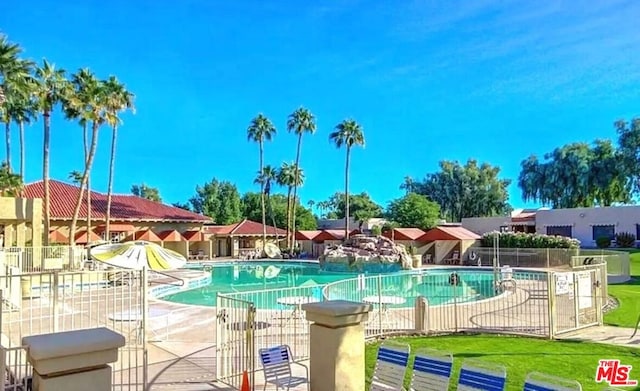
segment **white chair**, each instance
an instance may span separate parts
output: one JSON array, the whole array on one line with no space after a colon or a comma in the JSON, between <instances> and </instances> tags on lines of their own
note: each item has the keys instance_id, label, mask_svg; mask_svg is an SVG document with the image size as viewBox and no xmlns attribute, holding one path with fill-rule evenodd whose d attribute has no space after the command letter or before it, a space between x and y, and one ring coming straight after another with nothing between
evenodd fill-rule
<instances>
[{"instance_id":1,"label":"white chair","mask_svg":"<svg viewBox=\"0 0 640 391\"><path fill-rule=\"evenodd\" d=\"M307 366L293 361L291 351L288 345L282 345L270 348L264 348L259 350L260 359L263 367L265 380L264 390L266 390L267 384L272 384L276 386L276 391L280 388L288 390L293 387L296 387L302 384L307 384L307 389L310 390L309 379L309 371ZM305 369L306 377L293 376L292 371L292 365L297 365Z\"/></svg>"},{"instance_id":2,"label":"white chair","mask_svg":"<svg viewBox=\"0 0 640 391\"><path fill-rule=\"evenodd\" d=\"M392 390L396 391L404 389L403 384L409 358L410 348L409 344L383 343L379 347L371 385L370 391L387 391Z\"/></svg>"},{"instance_id":3,"label":"white chair","mask_svg":"<svg viewBox=\"0 0 640 391\"><path fill-rule=\"evenodd\" d=\"M526 376L524 387L524 391L582 391L582 386L578 381L566 379L537 372L531 372Z\"/></svg>"},{"instance_id":4,"label":"white chair","mask_svg":"<svg viewBox=\"0 0 640 391\"><path fill-rule=\"evenodd\" d=\"M504 391L506 384L506 368L500 365L472 360L465 360L461 369L457 390L460 391Z\"/></svg>"},{"instance_id":5,"label":"white chair","mask_svg":"<svg viewBox=\"0 0 640 391\"><path fill-rule=\"evenodd\" d=\"M410 390L415 391L440 391L448 389L451 377L453 362L453 357L451 353L425 349L417 352L414 360Z\"/></svg>"}]
</instances>

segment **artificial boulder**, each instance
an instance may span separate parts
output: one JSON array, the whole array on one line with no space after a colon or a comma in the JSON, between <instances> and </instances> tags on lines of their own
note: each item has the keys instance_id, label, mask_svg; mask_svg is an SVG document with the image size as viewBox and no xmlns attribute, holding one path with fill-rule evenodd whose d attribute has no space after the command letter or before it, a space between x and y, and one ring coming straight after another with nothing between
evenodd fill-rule
<instances>
[{"instance_id":1,"label":"artificial boulder","mask_svg":"<svg viewBox=\"0 0 640 391\"><path fill-rule=\"evenodd\" d=\"M320 256L319 260L321 269L327 271L360 272L387 272L412 269L412 258L403 245L394 243L393 241L385 237L381 236L372 237L363 235L354 235L345 243L340 245L330 246L326 248L324 254Z\"/></svg>"}]
</instances>

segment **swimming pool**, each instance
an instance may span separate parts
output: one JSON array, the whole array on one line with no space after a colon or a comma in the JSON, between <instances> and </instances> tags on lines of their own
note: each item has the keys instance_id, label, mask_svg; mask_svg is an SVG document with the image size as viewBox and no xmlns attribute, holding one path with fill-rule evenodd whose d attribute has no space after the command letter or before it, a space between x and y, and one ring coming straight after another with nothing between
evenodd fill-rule
<instances>
[{"instance_id":1,"label":"swimming pool","mask_svg":"<svg viewBox=\"0 0 640 391\"><path fill-rule=\"evenodd\" d=\"M403 298L401 303L388 305L392 308L404 308L413 306L416 298L422 296L427 298L430 305L435 305L470 302L494 297L497 293L494 272L489 269L461 268L422 269L418 271L363 275L354 273L337 273L320 270L318 263L302 262L257 262L253 261L204 266L211 269L211 283L205 286L165 296L164 300L185 304L212 306L216 306L216 293L234 293L235 298L254 302L261 309L281 309L287 306L281 302L284 297L302 296L316 300L322 300L325 294L330 299L361 301L383 295ZM451 278L454 272L459 280L458 285L452 284Z\"/></svg>"},{"instance_id":2,"label":"swimming pool","mask_svg":"<svg viewBox=\"0 0 640 391\"><path fill-rule=\"evenodd\" d=\"M226 293L301 287L320 287L332 282L357 277L357 273L341 273L325 272L321 270L317 262L268 262L252 261L248 262L224 263L199 267L205 270L211 269L211 284L199 288L185 291L163 297L164 300L186 304L191 304L215 306L216 293Z\"/></svg>"}]
</instances>

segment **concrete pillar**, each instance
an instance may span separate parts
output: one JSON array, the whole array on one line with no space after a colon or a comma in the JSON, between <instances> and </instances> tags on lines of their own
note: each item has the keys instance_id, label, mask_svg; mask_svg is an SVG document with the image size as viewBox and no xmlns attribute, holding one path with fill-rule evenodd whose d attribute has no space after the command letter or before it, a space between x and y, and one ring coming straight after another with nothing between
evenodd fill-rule
<instances>
[{"instance_id":1,"label":"concrete pillar","mask_svg":"<svg viewBox=\"0 0 640 391\"><path fill-rule=\"evenodd\" d=\"M368 314L371 310L372 306L368 304L338 300L315 303L303 304L302 309L306 311L306 319L314 323L310 325L310 382L312 391L360 391L365 389L365 354L364 339L365 335L364 324L368 318Z\"/></svg>"},{"instance_id":2,"label":"concrete pillar","mask_svg":"<svg viewBox=\"0 0 640 391\"><path fill-rule=\"evenodd\" d=\"M23 222L20 222L15 225L15 235L16 239L17 247L25 247L26 238L26 234L27 228L26 229L26 224L23 220Z\"/></svg>"},{"instance_id":3,"label":"concrete pillar","mask_svg":"<svg viewBox=\"0 0 640 391\"><path fill-rule=\"evenodd\" d=\"M106 328L96 328L48 334L36 335L23 338L22 344L28 347L27 359L33 367L33 391L56 391L60 390L71 391L112 391L112 368L107 364L118 361L118 348L125 346L125 338L121 335Z\"/></svg>"}]
</instances>

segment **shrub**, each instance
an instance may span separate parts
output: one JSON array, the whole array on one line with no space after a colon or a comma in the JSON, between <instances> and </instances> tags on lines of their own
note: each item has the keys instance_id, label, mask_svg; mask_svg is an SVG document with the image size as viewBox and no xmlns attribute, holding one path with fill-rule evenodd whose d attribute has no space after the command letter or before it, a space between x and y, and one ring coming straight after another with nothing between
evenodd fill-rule
<instances>
[{"instance_id":1,"label":"shrub","mask_svg":"<svg viewBox=\"0 0 640 391\"><path fill-rule=\"evenodd\" d=\"M611 240L609 237L603 236L601 237L597 237L596 240L596 244L598 248L609 248L611 244Z\"/></svg>"},{"instance_id":2,"label":"shrub","mask_svg":"<svg viewBox=\"0 0 640 391\"><path fill-rule=\"evenodd\" d=\"M635 244L636 238L634 234L627 232L621 232L616 235L616 244L618 247L625 248L630 248L635 246Z\"/></svg>"},{"instance_id":3,"label":"shrub","mask_svg":"<svg viewBox=\"0 0 640 391\"><path fill-rule=\"evenodd\" d=\"M564 248L575 249L580 247L580 241L576 239L560 236L556 236L537 234L532 234L517 232L503 232L493 231L484 234L481 239L481 246L486 247L493 247L494 243L494 238L497 236L499 240L499 246L505 248Z\"/></svg>"}]
</instances>

